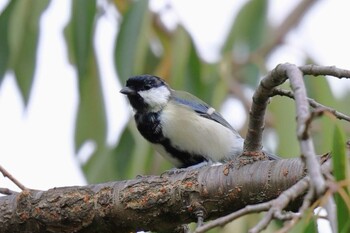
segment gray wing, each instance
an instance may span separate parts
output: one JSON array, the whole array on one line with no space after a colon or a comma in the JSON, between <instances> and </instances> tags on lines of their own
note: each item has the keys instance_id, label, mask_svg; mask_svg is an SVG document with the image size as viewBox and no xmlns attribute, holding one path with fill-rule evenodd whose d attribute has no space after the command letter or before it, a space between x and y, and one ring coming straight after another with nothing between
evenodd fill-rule
<instances>
[{"instance_id":1,"label":"gray wing","mask_svg":"<svg viewBox=\"0 0 350 233\"><path fill-rule=\"evenodd\" d=\"M241 138L241 137L237 131L223 118L221 114L216 111L209 105L200 99L186 92L182 91L176 91L172 90L173 92L172 94L173 98L177 103L185 105L191 108L201 116L215 121L228 128L235 134L239 137ZM263 150L264 153L268 156L270 160L277 160L281 158L277 156Z\"/></svg>"},{"instance_id":2,"label":"gray wing","mask_svg":"<svg viewBox=\"0 0 350 233\"><path fill-rule=\"evenodd\" d=\"M173 97L176 102L187 106L191 108L201 116L215 121L226 127L230 129L237 134L237 133L229 123L222 117L220 113L219 113L213 108L209 105L200 99L186 92L182 91L173 91Z\"/></svg>"}]
</instances>

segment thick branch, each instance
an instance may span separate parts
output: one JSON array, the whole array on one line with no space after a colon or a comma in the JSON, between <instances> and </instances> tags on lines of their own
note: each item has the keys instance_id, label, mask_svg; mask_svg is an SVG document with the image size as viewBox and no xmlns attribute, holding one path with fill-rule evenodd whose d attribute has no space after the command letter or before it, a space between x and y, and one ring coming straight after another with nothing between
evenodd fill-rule
<instances>
[{"instance_id":1,"label":"thick branch","mask_svg":"<svg viewBox=\"0 0 350 233\"><path fill-rule=\"evenodd\" d=\"M280 65L273 70L269 73L266 76L261 82L254 94L253 99L253 103L249 114L250 116L249 121L249 125L247 135L244 144L244 151L260 151L262 147L262 134L264 127L264 118L269 98L273 92L274 88L282 84L287 79L284 68Z\"/></svg>"},{"instance_id":2,"label":"thick branch","mask_svg":"<svg viewBox=\"0 0 350 233\"><path fill-rule=\"evenodd\" d=\"M307 98L306 89L303 79L303 74L299 68L294 65L288 64L284 64L280 66L282 66L286 69L286 74L289 78L292 89L294 93L297 117L297 135L300 142L301 152L304 157L306 161L306 165L311 178L311 183L312 187L316 190L316 194L320 195L324 192L326 187L324 179L322 175L321 168L316 158L316 154L313 142L309 135L309 130L306 123L310 120L311 114L309 110L309 106Z\"/></svg>"},{"instance_id":3,"label":"thick branch","mask_svg":"<svg viewBox=\"0 0 350 233\"><path fill-rule=\"evenodd\" d=\"M186 223L196 221L195 213L199 210L203 213L205 220L213 219L241 209L245 206L264 202L274 199L284 190L290 187L303 177L305 173L303 162L299 159L290 159L275 161L261 161L236 168L229 164L186 171L179 174L141 177L133 180L78 187L53 188L47 191L40 191L26 190L19 194L0 197L0 204L1 208L0 215L1 232L9 232L13 233L25 231L38 232L97 232L92 229L102 232L126 232L139 230L172 231L176 226ZM300 202L294 202L291 208L298 209Z\"/></svg>"}]
</instances>

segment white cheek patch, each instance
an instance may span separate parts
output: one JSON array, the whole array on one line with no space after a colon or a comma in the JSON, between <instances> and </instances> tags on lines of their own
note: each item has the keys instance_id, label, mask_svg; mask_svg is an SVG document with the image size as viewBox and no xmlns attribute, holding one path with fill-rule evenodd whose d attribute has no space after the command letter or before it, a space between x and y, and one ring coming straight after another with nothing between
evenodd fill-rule
<instances>
[{"instance_id":1,"label":"white cheek patch","mask_svg":"<svg viewBox=\"0 0 350 233\"><path fill-rule=\"evenodd\" d=\"M158 111L164 107L167 103L170 97L170 90L165 86L159 86L161 87L153 88L152 88L148 90L138 92L139 94L143 99L149 106L152 111Z\"/></svg>"}]
</instances>

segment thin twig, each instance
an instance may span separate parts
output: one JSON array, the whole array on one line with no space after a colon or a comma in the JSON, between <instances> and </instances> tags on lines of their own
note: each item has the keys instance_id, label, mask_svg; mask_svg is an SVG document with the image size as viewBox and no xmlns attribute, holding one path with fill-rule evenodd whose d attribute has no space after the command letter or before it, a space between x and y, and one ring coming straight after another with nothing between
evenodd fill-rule
<instances>
[{"instance_id":1,"label":"thin twig","mask_svg":"<svg viewBox=\"0 0 350 233\"><path fill-rule=\"evenodd\" d=\"M309 103L311 107L315 108L322 109L326 110L334 115L337 119L342 120L344 120L350 122L350 116L348 116L345 114L335 110L336 109L331 108L320 103L319 103L313 99L309 98L307 98ZM277 95L289 97L289 98L294 99L294 96L292 92L287 90L276 88L275 88L272 93L271 97Z\"/></svg>"},{"instance_id":2,"label":"thin twig","mask_svg":"<svg viewBox=\"0 0 350 233\"><path fill-rule=\"evenodd\" d=\"M345 78L349 79L350 77L350 70L341 69L334 66L321 66L315 65L311 64L313 65L304 65L299 67L299 68L303 73L305 75L311 75L316 76L323 75L327 75L339 78L340 79Z\"/></svg>"},{"instance_id":3,"label":"thin twig","mask_svg":"<svg viewBox=\"0 0 350 233\"><path fill-rule=\"evenodd\" d=\"M290 212L282 212L281 210L277 210L279 211L275 212L274 217L276 219L284 221L293 219L294 218L298 217L302 214L298 213Z\"/></svg>"},{"instance_id":4,"label":"thin twig","mask_svg":"<svg viewBox=\"0 0 350 233\"><path fill-rule=\"evenodd\" d=\"M304 178L300 180L294 185L288 189L283 192L282 192L280 196L274 200L272 200L273 204L272 208L269 211L260 221L260 222L249 231L249 233L256 233L261 231L266 228L271 221L275 218L275 214L276 212L278 217L279 216L279 212L285 208L289 203L292 199L293 200L299 196L307 190L309 186L310 178L308 177L304 177Z\"/></svg>"},{"instance_id":5,"label":"thin twig","mask_svg":"<svg viewBox=\"0 0 350 233\"><path fill-rule=\"evenodd\" d=\"M19 194L18 193L18 192L11 190L7 188L0 188L0 194L9 195Z\"/></svg>"},{"instance_id":6,"label":"thin twig","mask_svg":"<svg viewBox=\"0 0 350 233\"><path fill-rule=\"evenodd\" d=\"M252 213L258 213L264 211L266 211L270 209L272 204L272 200L268 202L262 203L254 205L249 205L237 211L225 216L214 220L206 224L199 227L195 230L195 233L202 233L207 231L215 227L223 226L232 221L242 216Z\"/></svg>"},{"instance_id":7,"label":"thin twig","mask_svg":"<svg viewBox=\"0 0 350 233\"><path fill-rule=\"evenodd\" d=\"M291 187L280 194L280 196L273 200L267 202L254 205L249 205L244 208L232 213L228 215L214 220L199 227L195 231L195 233L202 233L207 231L216 227L223 226L228 223L242 216L246 215L250 213L257 213L269 210L262 220L253 228L252 228L250 232L258 232L262 230L267 227L267 226L273 218L279 219L285 219L288 217L289 219L294 216L293 214L289 215L282 216L281 212L290 202L290 201L295 199L299 196L303 194L308 187L309 183L309 177L304 177Z\"/></svg>"},{"instance_id":8,"label":"thin twig","mask_svg":"<svg viewBox=\"0 0 350 233\"><path fill-rule=\"evenodd\" d=\"M315 190L313 189L309 189L308 192L305 197L302 205L299 209L299 215L295 215L295 217L290 221L286 224L285 223L284 227L278 230L277 233L285 233L289 232L292 227L296 225L303 216L304 216L308 209L314 209L318 206L322 207L327 200L331 197L332 197L332 194L329 188L326 192L321 198L315 201L313 201L313 197L315 196ZM327 174L331 171L330 154L327 153L321 157L322 171L323 174Z\"/></svg>"},{"instance_id":9,"label":"thin twig","mask_svg":"<svg viewBox=\"0 0 350 233\"><path fill-rule=\"evenodd\" d=\"M23 191L23 190L27 190L27 188L22 184L14 177L4 168L0 165L0 171L3 175L3 176L8 178L9 179L18 187Z\"/></svg>"},{"instance_id":10,"label":"thin twig","mask_svg":"<svg viewBox=\"0 0 350 233\"><path fill-rule=\"evenodd\" d=\"M311 204L311 200L314 195L314 189L309 189L309 190L304 199L302 206L300 207L298 212L299 214L294 216L294 218L286 224L285 223L284 227L278 230L278 233L285 233L289 232L292 227L295 226L304 215L306 211L310 206Z\"/></svg>"}]
</instances>

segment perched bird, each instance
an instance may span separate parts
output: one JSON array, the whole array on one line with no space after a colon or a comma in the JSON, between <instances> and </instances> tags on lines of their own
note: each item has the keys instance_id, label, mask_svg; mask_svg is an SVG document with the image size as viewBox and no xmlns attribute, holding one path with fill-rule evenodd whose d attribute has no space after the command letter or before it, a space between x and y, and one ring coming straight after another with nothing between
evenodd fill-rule
<instances>
[{"instance_id":1,"label":"perched bird","mask_svg":"<svg viewBox=\"0 0 350 233\"><path fill-rule=\"evenodd\" d=\"M222 162L227 161L241 154L243 150L244 139L239 134L215 109L196 97L184 91L176 91L170 88L168 84L160 78L152 75L141 75L132 77L126 81L126 86L121 89L121 93L127 95L131 105L135 111L134 117L136 122L137 127L142 136L151 143L158 152L178 168L184 168L207 162ZM270 160L279 158L268 154Z\"/></svg>"}]
</instances>

